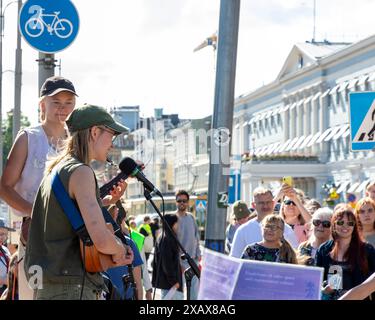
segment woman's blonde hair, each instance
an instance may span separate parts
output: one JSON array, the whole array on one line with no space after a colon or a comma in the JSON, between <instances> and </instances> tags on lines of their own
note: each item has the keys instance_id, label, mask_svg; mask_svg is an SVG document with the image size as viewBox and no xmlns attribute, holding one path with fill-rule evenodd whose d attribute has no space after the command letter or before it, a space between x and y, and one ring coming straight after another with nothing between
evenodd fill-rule
<instances>
[{"instance_id":1,"label":"woman's blonde hair","mask_svg":"<svg viewBox=\"0 0 375 320\"><path fill-rule=\"evenodd\" d=\"M279 251L279 255L280 261L282 261L288 263L297 264L296 252L295 251L287 240L286 240L283 235L280 240L281 244ZM278 215L274 214L270 214L265 217L262 222L263 226L267 224L267 223L271 223L275 224L280 227L283 233L284 233L285 223L283 219Z\"/></svg>"},{"instance_id":2,"label":"woman's blonde hair","mask_svg":"<svg viewBox=\"0 0 375 320\"><path fill-rule=\"evenodd\" d=\"M45 119L45 110L42 109L42 103L44 102L45 98L45 96L43 96L39 98L39 118L40 122L43 122Z\"/></svg>"},{"instance_id":3,"label":"woman's blonde hair","mask_svg":"<svg viewBox=\"0 0 375 320\"><path fill-rule=\"evenodd\" d=\"M47 174L51 172L54 167L65 158L74 157L83 163L89 165L90 161L89 154L89 149L90 133L91 127L86 129L77 131L72 133L70 137L66 140L64 148L59 156L50 160L47 165L46 172Z\"/></svg>"}]
</instances>

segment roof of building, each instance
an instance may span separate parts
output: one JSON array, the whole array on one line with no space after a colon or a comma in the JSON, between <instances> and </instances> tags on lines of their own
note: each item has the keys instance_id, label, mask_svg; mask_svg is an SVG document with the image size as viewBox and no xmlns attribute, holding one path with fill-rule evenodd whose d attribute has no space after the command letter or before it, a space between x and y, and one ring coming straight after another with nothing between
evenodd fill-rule
<instances>
[{"instance_id":1,"label":"roof of building","mask_svg":"<svg viewBox=\"0 0 375 320\"><path fill-rule=\"evenodd\" d=\"M352 44L350 43L337 43L325 41L319 42L313 41L315 42L310 42L298 43L294 45L283 65L277 77L278 80L289 74L294 73L298 70L312 65L316 65L320 59L324 58L341 50Z\"/></svg>"}]
</instances>

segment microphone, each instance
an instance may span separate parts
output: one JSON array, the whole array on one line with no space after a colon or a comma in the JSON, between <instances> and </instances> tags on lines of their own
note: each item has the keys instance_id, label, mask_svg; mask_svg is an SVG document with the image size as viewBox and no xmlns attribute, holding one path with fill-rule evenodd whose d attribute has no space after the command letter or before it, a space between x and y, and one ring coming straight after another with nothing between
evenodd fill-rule
<instances>
[{"instance_id":1,"label":"microphone","mask_svg":"<svg viewBox=\"0 0 375 320\"><path fill-rule=\"evenodd\" d=\"M121 170L121 172L115 177L107 183L100 187L100 197L102 198L110 193L114 186L116 186L118 182L120 182L122 178L123 180L127 179L129 175L123 172L123 170ZM126 159L126 158L121 161L119 166L121 166ZM109 162L108 160L107 158L107 162Z\"/></svg>"},{"instance_id":2,"label":"microphone","mask_svg":"<svg viewBox=\"0 0 375 320\"><path fill-rule=\"evenodd\" d=\"M142 172L140 168L137 164L132 158L127 157L123 159L119 165L120 170L126 175L129 176L136 177L138 181L143 183L145 189L152 193L153 192L158 195L162 196L161 192L148 180Z\"/></svg>"}]
</instances>

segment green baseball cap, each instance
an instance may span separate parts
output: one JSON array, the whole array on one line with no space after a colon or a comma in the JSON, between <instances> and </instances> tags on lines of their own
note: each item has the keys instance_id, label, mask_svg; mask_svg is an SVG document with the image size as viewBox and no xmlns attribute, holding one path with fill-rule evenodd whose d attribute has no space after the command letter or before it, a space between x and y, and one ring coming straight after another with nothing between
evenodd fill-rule
<instances>
[{"instance_id":1,"label":"green baseball cap","mask_svg":"<svg viewBox=\"0 0 375 320\"><path fill-rule=\"evenodd\" d=\"M247 206L246 202L239 200L240 201L236 201L233 205L233 213L237 220L247 217L250 215L250 211Z\"/></svg>"},{"instance_id":2,"label":"green baseball cap","mask_svg":"<svg viewBox=\"0 0 375 320\"><path fill-rule=\"evenodd\" d=\"M74 109L66 121L69 131L72 133L76 131L87 129L93 126L98 126L102 125L112 130L117 134L119 134L130 131L129 129L121 124L115 121L109 113L102 107L92 105L88 104L84 104L83 106Z\"/></svg>"}]
</instances>

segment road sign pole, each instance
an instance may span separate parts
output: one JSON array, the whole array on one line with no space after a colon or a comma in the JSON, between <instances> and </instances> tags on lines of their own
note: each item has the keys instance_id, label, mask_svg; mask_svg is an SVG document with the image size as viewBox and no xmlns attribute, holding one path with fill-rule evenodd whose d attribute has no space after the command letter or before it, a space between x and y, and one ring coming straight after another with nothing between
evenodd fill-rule
<instances>
[{"instance_id":1,"label":"road sign pole","mask_svg":"<svg viewBox=\"0 0 375 320\"><path fill-rule=\"evenodd\" d=\"M232 132L234 93L236 61L239 19L240 5L240 0L221 0L218 39L218 50L216 74L215 95L213 119L213 123L212 128L215 136L215 131L219 128L226 128L229 133ZM221 201L216 201L220 198L222 201L225 197L225 192L227 199L229 170L230 165L229 161L224 161L220 158L225 152L228 159L230 154L230 139L228 144L223 145L220 133L216 142L212 137L211 142L208 199L208 211L206 225L206 237L205 246L210 249L220 252L224 252L226 217L227 208L221 206Z\"/></svg>"},{"instance_id":2,"label":"road sign pole","mask_svg":"<svg viewBox=\"0 0 375 320\"><path fill-rule=\"evenodd\" d=\"M54 72L55 64L54 54L49 54L41 52L39 52L39 56L38 63L39 66L38 71L38 89L39 89L38 94L39 96L40 89L47 78L54 76Z\"/></svg>"},{"instance_id":3,"label":"road sign pole","mask_svg":"<svg viewBox=\"0 0 375 320\"><path fill-rule=\"evenodd\" d=\"M54 58L54 54L49 54L41 52L39 52L39 56L38 63L39 67L38 71L38 78L39 90L47 78L54 76L54 72L55 64L56 60Z\"/></svg>"},{"instance_id":4,"label":"road sign pole","mask_svg":"<svg viewBox=\"0 0 375 320\"><path fill-rule=\"evenodd\" d=\"M12 141L14 142L17 135L20 129L21 109L21 98L22 76L22 56L21 39L21 35L19 27L19 21L17 21L17 45L15 57L15 78L14 101L13 120L13 124ZM22 0L18 0L18 14L20 13L22 5Z\"/></svg>"}]
</instances>

